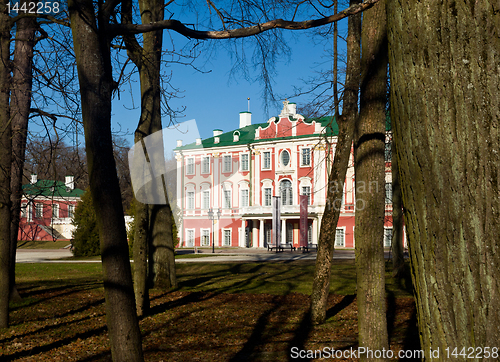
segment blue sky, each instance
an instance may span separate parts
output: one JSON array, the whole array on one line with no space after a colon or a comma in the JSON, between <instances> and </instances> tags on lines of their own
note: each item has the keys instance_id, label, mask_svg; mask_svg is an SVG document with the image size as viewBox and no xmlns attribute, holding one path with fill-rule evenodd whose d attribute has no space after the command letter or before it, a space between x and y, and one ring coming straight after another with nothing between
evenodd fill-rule
<instances>
[{"instance_id":1,"label":"blue sky","mask_svg":"<svg viewBox=\"0 0 500 362\"><path fill-rule=\"evenodd\" d=\"M269 111L265 112L265 106L263 98L263 86L257 81L248 81L241 75L230 78L230 70L233 64L231 58L226 49L221 48L200 55L194 64L210 73L200 73L187 66L174 64L171 68L172 74L171 84L181 90L181 98L171 100L169 104L173 108L180 108L185 107L184 117L178 119L179 122L195 119L199 129L200 136L204 138L211 137L213 129L221 129L227 132L239 127L239 112L247 111L248 105L247 98L250 97L250 110L252 114L252 123L259 123L267 121L270 117L278 115L282 106L281 99L279 103L268 104ZM274 93L284 98L294 95L294 86L300 87L305 85L304 81L312 76L323 67L331 67L331 59L325 56L332 47L331 43L315 45L311 40L311 31L296 32L291 36L287 34L286 39L291 51L288 58L283 57L276 65L277 73L273 80ZM132 102L128 92L123 92L119 100L113 102L113 128L127 131L132 134L137 124L139 116L139 109L129 110ZM296 102L299 106L308 102L310 97L304 96L288 99L292 102ZM132 90L137 106L140 95L138 85ZM183 42L181 36L173 35L174 42ZM134 136L130 135L126 137L132 146ZM259 73L254 72L249 75L255 79ZM338 47L346 47L342 44Z\"/></svg>"}]
</instances>

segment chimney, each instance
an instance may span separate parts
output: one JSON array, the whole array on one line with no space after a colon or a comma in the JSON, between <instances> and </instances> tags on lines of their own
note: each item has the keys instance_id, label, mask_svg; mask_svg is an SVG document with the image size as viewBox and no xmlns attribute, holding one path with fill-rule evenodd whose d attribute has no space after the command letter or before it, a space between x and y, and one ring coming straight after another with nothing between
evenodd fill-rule
<instances>
[{"instance_id":1,"label":"chimney","mask_svg":"<svg viewBox=\"0 0 500 362\"><path fill-rule=\"evenodd\" d=\"M201 145L202 143L202 139L200 138L196 138L196 145Z\"/></svg>"},{"instance_id":2,"label":"chimney","mask_svg":"<svg viewBox=\"0 0 500 362\"><path fill-rule=\"evenodd\" d=\"M183 140L182 142L182 140L177 140L177 147L182 147Z\"/></svg>"},{"instance_id":3,"label":"chimney","mask_svg":"<svg viewBox=\"0 0 500 362\"><path fill-rule=\"evenodd\" d=\"M32 174L31 177L31 184L36 184L37 182L37 174Z\"/></svg>"},{"instance_id":4,"label":"chimney","mask_svg":"<svg viewBox=\"0 0 500 362\"><path fill-rule=\"evenodd\" d=\"M251 117L252 113L250 112L241 112L239 113L240 119L239 128L242 128L251 125Z\"/></svg>"},{"instance_id":5,"label":"chimney","mask_svg":"<svg viewBox=\"0 0 500 362\"><path fill-rule=\"evenodd\" d=\"M66 176L65 178L65 182L66 188L70 190L74 190L74 176Z\"/></svg>"},{"instance_id":6,"label":"chimney","mask_svg":"<svg viewBox=\"0 0 500 362\"><path fill-rule=\"evenodd\" d=\"M288 105L288 109L290 113L290 114L295 115L296 113L296 107L297 107L296 103L290 102Z\"/></svg>"}]
</instances>

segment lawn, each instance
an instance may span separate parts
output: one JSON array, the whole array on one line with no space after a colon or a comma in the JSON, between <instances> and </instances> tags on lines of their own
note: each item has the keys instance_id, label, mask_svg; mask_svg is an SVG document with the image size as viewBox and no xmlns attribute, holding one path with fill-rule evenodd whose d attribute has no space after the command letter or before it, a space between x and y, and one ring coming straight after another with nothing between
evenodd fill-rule
<instances>
[{"instance_id":1,"label":"lawn","mask_svg":"<svg viewBox=\"0 0 500 362\"><path fill-rule=\"evenodd\" d=\"M315 265L309 262L225 264L178 264L179 288L171 292L151 290L151 314L140 321L146 361L289 361L292 347L311 349L357 347L357 317L353 262L335 263L333 270L327 324L311 328L307 322L307 312L312 274ZM110 361L105 321L104 302L100 263L82 263L64 264L52 263L48 264L17 264L17 279L23 302L12 305L11 327L0 331L0 361ZM388 279L388 322L393 350L418 348L414 301L407 291Z\"/></svg>"}]
</instances>

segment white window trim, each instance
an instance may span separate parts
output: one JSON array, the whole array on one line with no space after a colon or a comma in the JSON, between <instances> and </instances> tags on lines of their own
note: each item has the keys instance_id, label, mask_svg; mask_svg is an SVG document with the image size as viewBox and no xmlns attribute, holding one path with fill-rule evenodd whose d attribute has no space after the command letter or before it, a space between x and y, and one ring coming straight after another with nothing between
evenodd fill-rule
<instances>
[{"instance_id":1,"label":"white window trim","mask_svg":"<svg viewBox=\"0 0 500 362\"><path fill-rule=\"evenodd\" d=\"M201 229L200 230L200 246L210 246L211 244L211 240L212 236L210 230L211 229L203 228ZM204 232L207 232L208 236L208 244L203 244L203 237Z\"/></svg>"},{"instance_id":2,"label":"white window trim","mask_svg":"<svg viewBox=\"0 0 500 362\"><path fill-rule=\"evenodd\" d=\"M265 185L262 189L263 202L262 203L264 207L270 207L272 206L272 202L273 192L272 187L266 186ZM270 190L270 201L269 205L266 205L266 197L265 190L268 189Z\"/></svg>"},{"instance_id":3,"label":"white window trim","mask_svg":"<svg viewBox=\"0 0 500 362\"><path fill-rule=\"evenodd\" d=\"M222 246L232 246L232 230L229 228L225 228L223 229L222 230L222 238L223 238L222 242ZM226 244L226 231L229 231L229 244Z\"/></svg>"},{"instance_id":4,"label":"white window trim","mask_svg":"<svg viewBox=\"0 0 500 362\"><path fill-rule=\"evenodd\" d=\"M299 167L305 168L309 168L312 167L312 148L308 146L306 147L299 147L299 159L300 157ZM303 156L302 151L304 149L309 149L309 164L307 165L303 163Z\"/></svg>"},{"instance_id":5,"label":"white window trim","mask_svg":"<svg viewBox=\"0 0 500 362\"><path fill-rule=\"evenodd\" d=\"M335 247L346 247L346 227L344 226L340 227L338 227L337 226L336 231L340 229L343 230L343 237L344 235L343 244L344 244L343 246L337 245L337 241L336 234L335 235L335 242L334 240Z\"/></svg>"},{"instance_id":6,"label":"white window trim","mask_svg":"<svg viewBox=\"0 0 500 362\"><path fill-rule=\"evenodd\" d=\"M261 152L261 170L272 170L272 153L270 150L266 150ZM269 153L269 166L267 169L265 166L265 154L268 153Z\"/></svg>"},{"instance_id":7,"label":"white window trim","mask_svg":"<svg viewBox=\"0 0 500 362\"><path fill-rule=\"evenodd\" d=\"M196 207L196 194L194 190L191 190L187 189L186 192L186 210L194 210ZM190 202L189 193L192 193L193 195L193 207L190 207Z\"/></svg>"},{"instance_id":8,"label":"white window trim","mask_svg":"<svg viewBox=\"0 0 500 362\"><path fill-rule=\"evenodd\" d=\"M211 204L210 200L211 195L210 194L210 189L202 189L201 194L201 209L206 210L210 208L210 204ZM205 193L208 193L208 204L206 205L204 204L205 200Z\"/></svg>"},{"instance_id":9,"label":"white window trim","mask_svg":"<svg viewBox=\"0 0 500 362\"><path fill-rule=\"evenodd\" d=\"M186 247L194 247L195 245L196 234L195 233L195 229L186 229L185 240ZM193 234L192 245L188 245L189 241L189 232L192 232Z\"/></svg>"},{"instance_id":10,"label":"white window trim","mask_svg":"<svg viewBox=\"0 0 500 362\"><path fill-rule=\"evenodd\" d=\"M291 151L286 148L280 151L279 158L279 164L280 168L290 168L292 164L292 156ZM288 162L285 166L283 159L283 156L285 152L288 154Z\"/></svg>"},{"instance_id":11,"label":"white window trim","mask_svg":"<svg viewBox=\"0 0 500 362\"><path fill-rule=\"evenodd\" d=\"M44 207L43 203L36 203L35 206L35 217L39 219L42 219L43 217L43 211ZM42 206L41 207L40 210L40 214L41 214L39 217L38 212L38 205Z\"/></svg>"},{"instance_id":12,"label":"white window trim","mask_svg":"<svg viewBox=\"0 0 500 362\"><path fill-rule=\"evenodd\" d=\"M249 152L241 152L239 158L239 171L242 172L249 172L250 168L250 157ZM247 163L248 167L249 168L245 170L242 168L243 162L242 163L243 157L245 154L248 158Z\"/></svg>"},{"instance_id":13,"label":"white window trim","mask_svg":"<svg viewBox=\"0 0 500 362\"><path fill-rule=\"evenodd\" d=\"M390 248L392 245L392 236L393 228L391 227L385 227L384 225L384 230L383 247L386 248ZM391 244L388 246L386 246L386 242L385 244L386 238L386 230L391 230Z\"/></svg>"},{"instance_id":14,"label":"white window trim","mask_svg":"<svg viewBox=\"0 0 500 362\"><path fill-rule=\"evenodd\" d=\"M232 171L232 155L230 154L226 154L222 156L222 173L231 173ZM226 170L226 158L228 158L228 156L230 160L229 165L229 170Z\"/></svg>"},{"instance_id":15,"label":"white window trim","mask_svg":"<svg viewBox=\"0 0 500 362\"><path fill-rule=\"evenodd\" d=\"M52 214L52 218L59 218L60 214L60 208L59 204L52 204L51 207Z\"/></svg>"},{"instance_id":16,"label":"white window trim","mask_svg":"<svg viewBox=\"0 0 500 362\"><path fill-rule=\"evenodd\" d=\"M210 174L211 168L211 163L210 156L202 156L201 159L201 174ZM204 160L205 160L208 159L208 171L206 172L204 172L204 168L203 170L204 164Z\"/></svg>"},{"instance_id":17,"label":"white window trim","mask_svg":"<svg viewBox=\"0 0 500 362\"><path fill-rule=\"evenodd\" d=\"M76 206L72 204L69 204L68 207L68 217L71 218L73 217L75 212ZM72 209L71 213L70 210L70 209Z\"/></svg>"},{"instance_id":18,"label":"white window trim","mask_svg":"<svg viewBox=\"0 0 500 362\"><path fill-rule=\"evenodd\" d=\"M240 188L240 198L239 202L240 202L239 206L242 207L248 207L249 205L250 197L249 188L245 187L244 188ZM246 205L244 205L243 200L243 192L246 191L247 191L247 201Z\"/></svg>"},{"instance_id":19,"label":"white window trim","mask_svg":"<svg viewBox=\"0 0 500 362\"><path fill-rule=\"evenodd\" d=\"M28 204L27 202L23 202L21 205L21 216L19 217L23 218L27 218L28 214Z\"/></svg>"},{"instance_id":20,"label":"white window trim","mask_svg":"<svg viewBox=\"0 0 500 362\"><path fill-rule=\"evenodd\" d=\"M196 166L195 157L186 157L186 175L195 175L196 173ZM189 171L190 165L190 161L192 160L193 171L191 172Z\"/></svg>"}]
</instances>

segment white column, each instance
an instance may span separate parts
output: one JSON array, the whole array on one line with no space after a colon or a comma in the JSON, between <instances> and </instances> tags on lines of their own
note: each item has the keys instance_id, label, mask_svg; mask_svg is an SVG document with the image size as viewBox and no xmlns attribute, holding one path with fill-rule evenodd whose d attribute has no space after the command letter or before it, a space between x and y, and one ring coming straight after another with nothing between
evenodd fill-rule
<instances>
[{"instance_id":1,"label":"white column","mask_svg":"<svg viewBox=\"0 0 500 362\"><path fill-rule=\"evenodd\" d=\"M286 243L286 219L282 219L282 226L281 239L281 243Z\"/></svg>"},{"instance_id":2,"label":"white column","mask_svg":"<svg viewBox=\"0 0 500 362\"><path fill-rule=\"evenodd\" d=\"M264 247L264 219L260 219L259 234L259 247Z\"/></svg>"},{"instance_id":3,"label":"white column","mask_svg":"<svg viewBox=\"0 0 500 362\"><path fill-rule=\"evenodd\" d=\"M317 245L319 236L318 229L318 219L316 218L314 218L312 224L312 243Z\"/></svg>"},{"instance_id":4,"label":"white column","mask_svg":"<svg viewBox=\"0 0 500 362\"><path fill-rule=\"evenodd\" d=\"M252 247L254 248L258 247L258 240L259 236L258 234L258 230L256 226L256 221L258 220L252 220Z\"/></svg>"}]
</instances>

